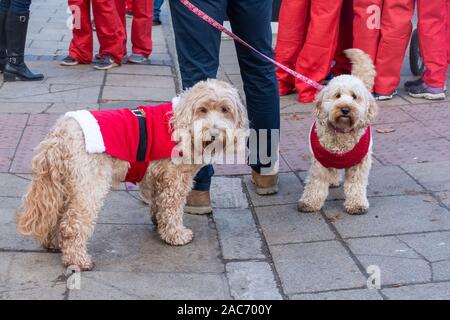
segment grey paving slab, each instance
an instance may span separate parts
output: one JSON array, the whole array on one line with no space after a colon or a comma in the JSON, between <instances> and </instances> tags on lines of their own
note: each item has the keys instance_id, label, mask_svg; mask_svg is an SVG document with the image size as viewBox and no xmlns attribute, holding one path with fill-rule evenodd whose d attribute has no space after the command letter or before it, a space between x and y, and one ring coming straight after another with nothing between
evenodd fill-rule
<instances>
[{"instance_id":1,"label":"grey paving slab","mask_svg":"<svg viewBox=\"0 0 450 320\"><path fill-rule=\"evenodd\" d=\"M277 194L272 195L268 196L261 196L255 193L255 189L250 176L245 176L244 180L252 202L254 206L279 205L279 204L296 203L300 197L302 190L302 186L297 176L293 173L280 173L279 176L279 180L278 185L279 189Z\"/></svg>"},{"instance_id":2,"label":"grey paving slab","mask_svg":"<svg viewBox=\"0 0 450 320\"><path fill-rule=\"evenodd\" d=\"M41 299L62 300L66 291L66 279L62 276L65 270L62 266L59 254L41 253L22 253L0 252L0 260L9 260L8 267L6 271L6 282L3 284L6 290L0 293L1 299Z\"/></svg>"},{"instance_id":3,"label":"grey paving slab","mask_svg":"<svg viewBox=\"0 0 450 320\"><path fill-rule=\"evenodd\" d=\"M433 191L441 191L450 190L450 161L442 161L440 162L424 163L407 165L403 165L403 168L417 180L426 188Z\"/></svg>"},{"instance_id":4,"label":"grey paving slab","mask_svg":"<svg viewBox=\"0 0 450 320\"><path fill-rule=\"evenodd\" d=\"M231 296L235 299L240 300L244 299L247 300L281 300L282 297L276 284L273 273L270 266L267 262L257 262L248 261L244 262L233 262L227 263L226 267L227 275L230 285Z\"/></svg>"},{"instance_id":5,"label":"grey paving slab","mask_svg":"<svg viewBox=\"0 0 450 320\"><path fill-rule=\"evenodd\" d=\"M0 197L0 235L1 233L0 242L0 249L7 250L39 250L44 251L41 247L38 242L34 241L31 237L26 237L21 235L17 233L16 228L16 211L21 203L21 198L10 198Z\"/></svg>"},{"instance_id":6,"label":"grey paving slab","mask_svg":"<svg viewBox=\"0 0 450 320\"><path fill-rule=\"evenodd\" d=\"M106 79L106 86L140 87L159 88L166 89L170 89L174 90L175 86L174 79L172 76L165 76L143 75L114 74L109 74Z\"/></svg>"},{"instance_id":7,"label":"grey paving slab","mask_svg":"<svg viewBox=\"0 0 450 320\"><path fill-rule=\"evenodd\" d=\"M262 242L252 215L250 209L215 209L213 213L214 219L218 233L222 251L223 258L228 259L239 259L266 258L262 251Z\"/></svg>"},{"instance_id":8,"label":"grey paving slab","mask_svg":"<svg viewBox=\"0 0 450 320\"><path fill-rule=\"evenodd\" d=\"M172 68L167 66L158 66L150 65L142 66L126 64L119 68L111 69L113 70L108 71L108 74L122 74L143 75L166 76L172 76Z\"/></svg>"},{"instance_id":9,"label":"grey paving slab","mask_svg":"<svg viewBox=\"0 0 450 320\"><path fill-rule=\"evenodd\" d=\"M416 193L424 192L424 189L399 167L395 166L373 166L369 176L369 184L367 190L368 197L375 196L404 195L418 194ZM343 187L344 182L343 173L341 171L341 186L338 188L330 188L329 191L328 200L341 200L345 198ZM300 177L305 183L307 175L307 172L298 172Z\"/></svg>"},{"instance_id":10,"label":"grey paving slab","mask_svg":"<svg viewBox=\"0 0 450 320\"><path fill-rule=\"evenodd\" d=\"M0 197L6 197L4 196L13 197L22 197L26 192L29 183L30 182L26 180L13 174L4 173L0 173Z\"/></svg>"},{"instance_id":11,"label":"grey paving slab","mask_svg":"<svg viewBox=\"0 0 450 320\"><path fill-rule=\"evenodd\" d=\"M145 101L149 100L158 101L171 101L176 94L174 88L161 88L137 87L109 86L105 86L103 90L102 97L103 100L140 100Z\"/></svg>"},{"instance_id":12,"label":"grey paving slab","mask_svg":"<svg viewBox=\"0 0 450 320\"><path fill-rule=\"evenodd\" d=\"M98 222L104 224L151 224L150 213L149 206L138 200L125 191L111 191L108 195L99 216Z\"/></svg>"},{"instance_id":13,"label":"grey paving slab","mask_svg":"<svg viewBox=\"0 0 450 320\"><path fill-rule=\"evenodd\" d=\"M359 237L397 234L450 229L450 216L447 210L441 207L435 202L429 202L429 196L423 195L410 196L380 197L369 199L371 207L366 215L354 216L344 213L342 201L330 201L325 204L324 211L327 216L334 225L340 234L344 237Z\"/></svg>"},{"instance_id":14,"label":"grey paving slab","mask_svg":"<svg viewBox=\"0 0 450 320\"><path fill-rule=\"evenodd\" d=\"M277 244L300 242L304 242L335 239L335 235L333 234L323 218L320 214L307 214L298 212L296 204L280 205L254 208L267 242L272 245Z\"/></svg>"},{"instance_id":15,"label":"grey paving slab","mask_svg":"<svg viewBox=\"0 0 450 320\"><path fill-rule=\"evenodd\" d=\"M189 300L193 299L198 300L217 300L230 299L228 286L224 275L218 274L173 273L152 273L130 272L96 272L82 273L81 290L71 290L69 294L69 300L114 299L122 299L179 300Z\"/></svg>"},{"instance_id":16,"label":"grey paving slab","mask_svg":"<svg viewBox=\"0 0 450 320\"><path fill-rule=\"evenodd\" d=\"M242 186L242 178L213 177L212 181L211 190L211 197L212 203L214 208L248 208L248 201L243 191Z\"/></svg>"},{"instance_id":17,"label":"grey paving slab","mask_svg":"<svg viewBox=\"0 0 450 320\"><path fill-rule=\"evenodd\" d=\"M337 241L329 241L312 243L271 246L270 248L276 268L281 279L284 290L287 294L306 293L329 290L360 287L366 284L366 280L359 270L357 266L344 249Z\"/></svg>"},{"instance_id":18,"label":"grey paving slab","mask_svg":"<svg viewBox=\"0 0 450 320\"><path fill-rule=\"evenodd\" d=\"M65 113L70 111L85 110L98 110L99 106L95 101L91 103L52 103L50 107L46 110L46 113L53 114L53 113L58 114L65 114Z\"/></svg>"},{"instance_id":19,"label":"grey paving slab","mask_svg":"<svg viewBox=\"0 0 450 320\"><path fill-rule=\"evenodd\" d=\"M377 290L371 289L353 289L351 290L346 290L332 291L320 293L307 294L293 295L290 298L293 300L383 300L382 296L379 294Z\"/></svg>"},{"instance_id":20,"label":"grey paving slab","mask_svg":"<svg viewBox=\"0 0 450 320\"><path fill-rule=\"evenodd\" d=\"M437 283L421 284L392 288L382 289L382 293L387 296L388 299L395 300L450 300L450 282L443 282L441 283Z\"/></svg>"},{"instance_id":21,"label":"grey paving slab","mask_svg":"<svg viewBox=\"0 0 450 320\"><path fill-rule=\"evenodd\" d=\"M111 271L160 272L223 272L224 267L219 258L219 246L215 230L210 227L206 216L184 216L186 226L191 228L194 232L194 239L190 244L183 246L170 246L162 241L153 225L97 225L92 239L89 244L90 251L96 264L96 271Z\"/></svg>"},{"instance_id":22,"label":"grey paving slab","mask_svg":"<svg viewBox=\"0 0 450 320\"><path fill-rule=\"evenodd\" d=\"M1 105L0 109L0 113L27 113L32 114L44 112L46 110L47 110L50 105L49 103L30 103L2 102Z\"/></svg>"},{"instance_id":23,"label":"grey paving slab","mask_svg":"<svg viewBox=\"0 0 450 320\"><path fill-rule=\"evenodd\" d=\"M450 232L434 232L430 233L422 234L404 235L397 236L409 246L422 255L429 261L433 262L441 260L450 260ZM449 271L450 274L450 268Z\"/></svg>"},{"instance_id":24,"label":"grey paving slab","mask_svg":"<svg viewBox=\"0 0 450 320\"><path fill-rule=\"evenodd\" d=\"M369 266L376 266L380 269L381 285L406 284L425 282L432 281L432 276L431 265L420 256L402 242L394 237L378 237L374 238L352 239L347 241L352 251L365 268Z\"/></svg>"}]
</instances>

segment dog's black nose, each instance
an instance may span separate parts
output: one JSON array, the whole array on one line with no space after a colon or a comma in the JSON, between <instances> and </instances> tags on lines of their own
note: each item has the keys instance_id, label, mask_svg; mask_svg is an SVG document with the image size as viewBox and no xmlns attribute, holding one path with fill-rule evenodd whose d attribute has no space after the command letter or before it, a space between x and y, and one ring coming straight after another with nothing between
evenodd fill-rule
<instances>
[{"instance_id":1,"label":"dog's black nose","mask_svg":"<svg viewBox=\"0 0 450 320\"><path fill-rule=\"evenodd\" d=\"M342 114L347 115L350 111L350 109L346 107L342 108L341 109Z\"/></svg>"}]
</instances>

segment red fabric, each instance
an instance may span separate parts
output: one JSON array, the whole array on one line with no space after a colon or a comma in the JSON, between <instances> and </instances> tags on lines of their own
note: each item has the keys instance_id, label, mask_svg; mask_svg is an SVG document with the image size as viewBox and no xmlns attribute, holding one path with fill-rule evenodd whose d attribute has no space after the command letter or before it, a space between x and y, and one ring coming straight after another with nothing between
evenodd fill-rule
<instances>
[{"instance_id":1,"label":"red fabric","mask_svg":"<svg viewBox=\"0 0 450 320\"><path fill-rule=\"evenodd\" d=\"M152 51L152 27L154 0L128 0L131 4L133 18L132 21L131 37L132 45L132 52L148 57ZM115 0L116 5L124 30L126 30L126 20L127 0ZM124 52L127 53L126 47L127 42L125 33L124 48Z\"/></svg>"},{"instance_id":2,"label":"red fabric","mask_svg":"<svg viewBox=\"0 0 450 320\"><path fill-rule=\"evenodd\" d=\"M100 55L109 54L116 63L120 65L122 64L123 52L123 44L125 33L121 24L117 9L114 2L110 0L92 0L92 7L98 40L100 45Z\"/></svg>"},{"instance_id":3,"label":"red fabric","mask_svg":"<svg viewBox=\"0 0 450 320\"><path fill-rule=\"evenodd\" d=\"M418 0L418 27L420 48L425 67L425 71L422 78L427 85L437 88L443 88L445 85L447 74L448 57L447 56L447 13L447 0Z\"/></svg>"},{"instance_id":4,"label":"red fabric","mask_svg":"<svg viewBox=\"0 0 450 320\"><path fill-rule=\"evenodd\" d=\"M414 0L359 0L353 2L353 8L355 15L353 25L353 46L362 50L369 54L373 60L376 67L377 73L373 90L377 93L382 94L390 94L396 89L400 81L401 70L405 54L410 38L412 27L411 21L414 10ZM374 5L381 9L381 29L374 28L372 29L368 28L367 23L372 21L373 12L367 12L368 7Z\"/></svg>"},{"instance_id":5,"label":"red fabric","mask_svg":"<svg viewBox=\"0 0 450 320\"><path fill-rule=\"evenodd\" d=\"M139 146L139 125L137 117L128 109L97 111L90 111L96 119L100 127L105 147L105 153L117 158L130 162L131 166L127 174L125 181L135 183L140 182L143 178L150 162L161 159L172 157L172 152L176 144L171 138L172 132L169 124L172 114L172 104L163 104L156 106L141 106L137 109L142 109L146 116L146 120L148 139L146 158L144 162L136 162L138 148Z\"/></svg>"},{"instance_id":6,"label":"red fabric","mask_svg":"<svg viewBox=\"0 0 450 320\"><path fill-rule=\"evenodd\" d=\"M126 3L126 10L128 11L132 11L133 5L133 0L127 0Z\"/></svg>"},{"instance_id":7,"label":"red fabric","mask_svg":"<svg viewBox=\"0 0 450 320\"><path fill-rule=\"evenodd\" d=\"M353 10L352 1L344 1L342 6L342 10L340 20L339 38L334 60L336 62L332 69L333 76L338 76L344 74L351 74L351 64L349 60L345 55L343 51L346 49L353 47L353 38L352 34L353 26L353 19L354 15Z\"/></svg>"},{"instance_id":8,"label":"red fabric","mask_svg":"<svg viewBox=\"0 0 450 320\"><path fill-rule=\"evenodd\" d=\"M323 147L320 143L319 138L316 131L316 124L315 122L311 129L310 134L310 145L314 156L324 167L328 168L343 169L350 168L360 163L365 157L368 153L371 143L371 131L369 126L366 131L358 142L353 149L347 152L343 153L334 153L329 151Z\"/></svg>"},{"instance_id":9,"label":"red fabric","mask_svg":"<svg viewBox=\"0 0 450 320\"><path fill-rule=\"evenodd\" d=\"M318 82L322 81L329 73L334 56L338 39L339 23L335 23L339 20L343 0L283 0L282 3L279 21L279 31L276 50L276 58L282 63L290 67L295 67L296 71ZM280 85L280 94L285 94L292 90L294 82L299 95L299 101L304 103L313 101L316 94L316 89L296 79L295 81L281 70L277 70L277 74Z\"/></svg>"},{"instance_id":10,"label":"red fabric","mask_svg":"<svg viewBox=\"0 0 450 320\"><path fill-rule=\"evenodd\" d=\"M74 27L72 31L72 39L69 48L69 56L70 56L79 62L84 64L88 64L92 63L93 51L93 33L91 19L91 0L68 0L68 4L74 16ZM77 25L75 25L79 23L79 29ZM76 18L77 14L79 18Z\"/></svg>"},{"instance_id":11,"label":"red fabric","mask_svg":"<svg viewBox=\"0 0 450 320\"><path fill-rule=\"evenodd\" d=\"M121 64L123 55L122 40L125 35L123 31L120 27L119 18L115 6L112 6L110 1L106 0L92 0L92 7L93 15L96 27L96 31L100 45L100 54L110 54L116 63ZM91 16L91 0L69 0L68 3L74 15L74 28L72 32L73 36L69 48L69 55L80 63L88 64L92 63L93 51L93 34ZM75 23L79 19L79 28Z\"/></svg>"},{"instance_id":12,"label":"red fabric","mask_svg":"<svg viewBox=\"0 0 450 320\"><path fill-rule=\"evenodd\" d=\"M447 34L447 61L449 65L450 63L450 1L447 1L447 30L446 28Z\"/></svg>"}]
</instances>

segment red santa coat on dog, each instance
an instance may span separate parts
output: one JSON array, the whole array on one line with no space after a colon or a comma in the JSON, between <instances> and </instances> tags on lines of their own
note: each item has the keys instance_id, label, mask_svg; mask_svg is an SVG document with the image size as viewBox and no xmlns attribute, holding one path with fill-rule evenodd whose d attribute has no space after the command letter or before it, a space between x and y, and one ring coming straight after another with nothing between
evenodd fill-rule
<instances>
[{"instance_id":1,"label":"red santa coat on dog","mask_svg":"<svg viewBox=\"0 0 450 320\"><path fill-rule=\"evenodd\" d=\"M369 126L352 150L342 153L336 152L332 152L324 148L320 143L316 130L316 123L314 123L310 131L310 149L316 160L326 168L345 169L350 168L362 162L368 153L372 145L371 131Z\"/></svg>"},{"instance_id":2,"label":"red santa coat on dog","mask_svg":"<svg viewBox=\"0 0 450 320\"><path fill-rule=\"evenodd\" d=\"M143 178L150 162L170 157L176 154L175 143L172 139L172 131L169 122L173 114L172 103L155 106L141 106L137 108L138 112L127 109L96 111L84 111L68 112L66 116L73 118L79 123L84 134L87 152L92 154L99 153L105 153L130 163L130 168L124 181L135 183L140 182ZM142 131L146 129L146 134Z\"/></svg>"}]
</instances>

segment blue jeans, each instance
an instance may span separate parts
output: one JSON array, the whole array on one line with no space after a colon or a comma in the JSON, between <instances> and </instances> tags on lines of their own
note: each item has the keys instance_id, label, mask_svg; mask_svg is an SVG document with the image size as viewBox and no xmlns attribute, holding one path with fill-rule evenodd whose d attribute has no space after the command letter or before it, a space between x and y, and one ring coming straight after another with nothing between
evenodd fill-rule
<instances>
[{"instance_id":1,"label":"blue jeans","mask_svg":"<svg viewBox=\"0 0 450 320\"><path fill-rule=\"evenodd\" d=\"M196 16L177 0L170 0L172 18L183 88L188 88L203 80L216 77L219 65L219 52L221 40L220 32ZM275 66L271 63L240 44L235 43L246 98L250 127L256 129L280 129L280 111L278 85L275 74ZM271 24L272 8L273 0L191 0L191 2L222 24L227 14L229 18L233 31L250 44L268 56L273 57ZM212 176L214 172L213 167L209 165L201 169L195 179L194 189L204 191L209 190ZM259 172L262 167L270 167L278 158L278 154L270 154L272 143L269 135L267 142L267 148L271 163L263 165L259 162L259 156L256 164L251 165L252 169Z\"/></svg>"},{"instance_id":2,"label":"blue jeans","mask_svg":"<svg viewBox=\"0 0 450 320\"><path fill-rule=\"evenodd\" d=\"M10 12L17 15L26 14L27 14L31 11L29 9L31 4L31 0L0 0L0 11L5 12Z\"/></svg>"},{"instance_id":3,"label":"blue jeans","mask_svg":"<svg viewBox=\"0 0 450 320\"><path fill-rule=\"evenodd\" d=\"M155 17L159 18L160 16L161 11L161 7L163 4L164 0L154 0L154 17Z\"/></svg>"}]
</instances>

